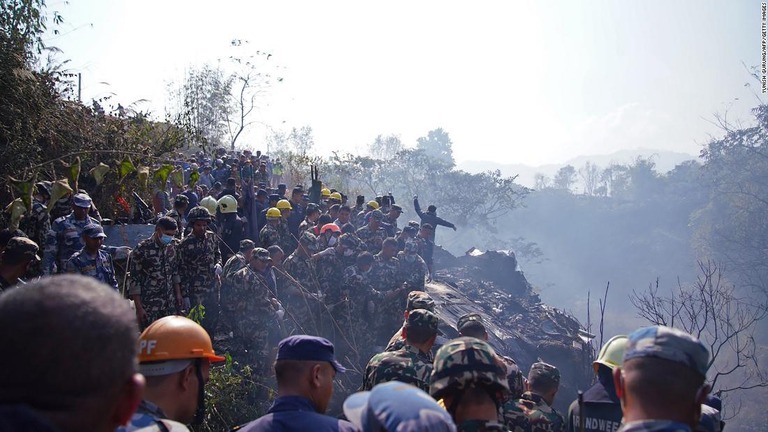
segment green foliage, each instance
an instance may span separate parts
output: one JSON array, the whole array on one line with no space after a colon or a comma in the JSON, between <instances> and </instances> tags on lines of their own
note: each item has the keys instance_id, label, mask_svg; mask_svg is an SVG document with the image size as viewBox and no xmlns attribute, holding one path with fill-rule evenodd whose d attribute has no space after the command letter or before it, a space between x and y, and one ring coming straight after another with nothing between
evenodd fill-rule
<instances>
[{"instance_id":1,"label":"green foliage","mask_svg":"<svg viewBox=\"0 0 768 432\"><path fill-rule=\"evenodd\" d=\"M191 308L186 317L192 320L201 325L204 319L205 315L205 308L201 303Z\"/></svg>"},{"instance_id":2,"label":"green foliage","mask_svg":"<svg viewBox=\"0 0 768 432\"><path fill-rule=\"evenodd\" d=\"M203 424L190 429L196 432L208 432L229 430L233 427L255 419L266 413L271 402L275 396L274 391L259 380L249 366L243 366L233 361L230 355L226 354L227 359L225 365L212 367L210 371L210 379L206 386L206 416Z\"/></svg>"}]
</instances>

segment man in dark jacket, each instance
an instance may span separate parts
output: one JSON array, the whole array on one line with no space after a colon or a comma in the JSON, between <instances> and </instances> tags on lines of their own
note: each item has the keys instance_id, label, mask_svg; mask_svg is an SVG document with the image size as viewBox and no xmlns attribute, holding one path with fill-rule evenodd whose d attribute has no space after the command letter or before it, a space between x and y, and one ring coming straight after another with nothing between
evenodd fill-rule
<instances>
[{"instance_id":1,"label":"man in dark jacket","mask_svg":"<svg viewBox=\"0 0 768 432\"><path fill-rule=\"evenodd\" d=\"M414 207L416 212L421 219L421 225L427 224L431 225L434 229L432 232L430 240L434 243L436 230L437 226L440 225L451 228L456 231L456 226L452 223L445 220L437 216L436 212L437 208L433 205L429 205L426 213L422 212L418 201L418 197L414 195L413 200Z\"/></svg>"},{"instance_id":2,"label":"man in dark jacket","mask_svg":"<svg viewBox=\"0 0 768 432\"><path fill-rule=\"evenodd\" d=\"M235 430L245 432L274 431L340 431L345 432L358 430L349 422L324 415L333 393L334 378L337 373L343 373L346 369L335 360L333 343L321 337L302 335L294 335L282 340L279 345L274 368L278 384L278 398L274 401L267 414Z\"/></svg>"}]
</instances>

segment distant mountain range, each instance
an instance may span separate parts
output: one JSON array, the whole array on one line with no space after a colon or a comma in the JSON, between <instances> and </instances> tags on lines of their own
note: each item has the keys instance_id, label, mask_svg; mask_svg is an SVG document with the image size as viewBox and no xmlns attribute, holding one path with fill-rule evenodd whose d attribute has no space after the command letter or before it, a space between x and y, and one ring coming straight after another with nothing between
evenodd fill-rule
<instances>
[{"instance_id":1,"label":"distant mountain range","mask_svg":"<svg viewBox=\"0 0 768 432\"><path fill-rule=\"evenodd\" d=\"M648 158L652 157L658 173L666 173L682 162L690 160L698 160L697 156L691 154L654 149L642 149L622 150L610 154L577 156L563 164L550 164L538 166L533 166L522 164L503 164L491 161L466 161L456 165L460 169L472 173L476 173L499 169L504 176L518 175L516 183L533 188L535 174L540 173L552 178L561 167L572 164L578 171L586 162L590 162L602 168L606 167L613 163L630 164L638 157Z\"/></svg>"}]
</instances>

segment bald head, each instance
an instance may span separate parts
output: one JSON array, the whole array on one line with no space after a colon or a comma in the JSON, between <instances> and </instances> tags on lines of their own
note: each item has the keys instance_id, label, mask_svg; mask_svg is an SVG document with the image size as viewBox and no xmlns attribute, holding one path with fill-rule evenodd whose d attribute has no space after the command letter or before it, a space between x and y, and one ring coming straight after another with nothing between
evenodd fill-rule
<instances>
[{"instance_id":1,"label":"bald head","mask_svg":"<svg viewBox=\"0 0 768 432\"><path fill-rule=\"evenodd\" d=\"M0 297L0 346L4 347L5 355L0 356L0 404L25 404L43 413L52 412L61 417L76 413L81 417L91 415L95 423L89 426L97 430L98 417L114 414L111 405L119 400L126 384L130 385L136 371L137 341L138 330L134 316L127 303L110 288L94 279L78 275L63 275L43 279L10 291ZM85 406L97 412L84 412Z\"/></svg>"}]
</instances>

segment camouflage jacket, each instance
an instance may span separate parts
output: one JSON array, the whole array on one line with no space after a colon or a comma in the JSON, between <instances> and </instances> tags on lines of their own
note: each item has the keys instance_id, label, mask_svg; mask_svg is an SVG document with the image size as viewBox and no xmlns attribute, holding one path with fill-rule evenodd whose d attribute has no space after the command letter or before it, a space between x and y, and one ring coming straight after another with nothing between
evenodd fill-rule
<instances>
[{"instance_id":1,"label":"camouflage jacket","mask_svg":"<svg viewBox=\"0 0 768 432\"><path fill-rule=\"evenodd\" d=\"M507 369L507 379L510 389L510 399L519 399L525 391L524 384L524 379L523 375L514 359L504 356L498 356L505 365L505 369Z\"/></svg>"},{"instance_id":2,"label":"camouflage jacket","mask_svg":"<svg viewBox=\"0 0 768 432\"><path fill-rule=\"evenodd\" d=\"M183 216L179 214L177 210L174 209L169 211L164 216L169 217L175 220L177 224L177 230L174 236L179 239L183 238L183 233L186 226Z\"/></svg>"},{"instance_id":3,"label":"camouflage jacket","mask_svg":"<svg viewBox=\"0 0 768 432\"><path fill-rule=\"evenodd\" d=\"M51 224L51 228L46 235L45 248L43 258L43 272L46 274L54 274L54 263L60 272L63 272L67 260L76 252L82 249L84 245L81 235L84 227L90 224L100 224L97 220L88 216L82 220L76 220L73 213L57 219Z\"/></svg>"},{"instance_id":4,"label":"camouflage jacket","mask_svg":"<svg viewBox=\"0 0 768 432\"><path fill-rule=\"evenodd\" d=\"M383 298L383 294L372 288L367 273L363 273L356 265L345 267L343 278L343 285L346 297L349 299L350 304L351 318L358 321L368 321L368 317L373 313L372 302Z\"/></svg>"},{"instance_id":5,"label":"camouflage jacket","mask_svg":"<svg viewBox=\"0 0 768 432\"><path fill-rule=\"evenodd\" d=\"M623 424L618 430L618 432L691 432L691 427L685 424L668 420L645 420L643 421L636 421Z\"/></svg>"},{"instance_id":6,"label":"camouflage jacket","mask_svg":"<svg viewBox=\"0 0 768 432\"><path fill-rule=\"evenodd\" d=\"M42 255L43 250L42 248L46 243L46 236L51 228L50 218L46 206L38 201L33 201L31 213L25 216L20 222L19 228L32 240L37 243L40 248L38 255Z\"/></svg>"},{"instance_id":7,"label":"camouflage jacket","mask_svg":"<svg viewBox=\"0 0 768 432\"><path fill-rule=\"evenodd\" d=\"M192 235L186 236L178 245L178 262L182 293L185 298L191 295L202 295L214 289L215 279L215 265L221 265L221 256L217 239L214 233L207 230L202 238Z\"/></svg>"},{"instance_id":8,"label":"camouflage jacket","mask_svg":"<svg viewBox=\"0 0 768 432\"><path fill-rule=\"evenodd\" d=\"M392 258L387 260L379 253L374 256L374 261L368 276L374 289L381 292L395 289L402 285L403 279L401 272L400 261L396 258ZM404 309L404 306L399 309Z\"/></svg>"},{"instance_id":9,"label":"camouflage jacket","mask_svg":"<svg viewBox=\"0 0 768 432\"><path fill-rule=\"evenodd\" d=\"M385 231L388 237L395 237L398 232L398 226L396 218L391 218L387 213L382 220L382 223L385 227Z\"/></svg>"},{"instance_id":10,"label":"camouflage jacket","mask_svg":"<svg viewBox=\"0 0 768 432\"><path fill-rule=\"evenodd\" d=\"M356 231L356 236L365 244L368 251L373 254L377 254L381 250L383 241L387 237L386 232L381 226L379 229L374 231L367 225L360 228Z\"/></svg>"},{"instance_id":11,"label":"camouflage jacket","mask_svg":"<svg viewBox=\"0 0 768 432\"><path fill-rule=\"evenodd\" d=\"M317 283L315 271L315 266L310 257L299 256L298 254L294 253L287 258L283 264L284 270L299 283L301 284L306 291L317 293Z\"/></svg>"},{"instance_id":12,"label":"camouflage jacket","mask_svg":"<svg viewBox=\"0 0 768 432\"><path fill-rule=\"evenodd\" d=\"M398 381L413 385L427 392L429 391L429 382L432 369L432 364L427 355L414 347L406 345L403 349L392 352L385 352L377 354L371 358L366 367L362 390L371 390L376 384L392 381Z\"/></svg>"},{"instance_id":13,"label":"camouflage jacket","mask_svg":"<svg viewBox=\"0 0 768 432\"><path fill-rule=\"evenodd\" d=\"M223 266L221 277L222 282L221 291L221 299L222 305L229 302L232 296L233 286L233 278L234 274L248 265L242 253L238 252L238 253L230 257Z\"/></svg>"},{"instance_id":14,"label":"camouflage jacket","mask_svg":"<svg viewBox=\"0 0 768 432\"><path fill-rule=\"evenodd\" d=\"M457 425L457 432L510 432L510 429L504 425L494 421L478 420L467 420Z\"/></svg>"},{"instance_id":15,"label":"camouflage jacket","mask_svg":"<svg viewBox=\"0 0 768 432\"><path fill-rule=\"evenodd\" d=\"M427 265L421 257L415 254L411 255L406 254L403 252L398 252L398 259L400 267L399 271L404 279L404 282L408 284L409 290L416 290L423 291L425 286L425 281L428 271Z\"/></svg>"},{"instance_id":16,"label":"camouflage jacket","mask_svg":"<svg viewBox=\"0 0 768 432\"><path fill-rule=\"evenodd\" d=\"M174 289L173 285L180 282L179 267L177 263L177 254L178 240L174 240L168 245L161 244L152 237L139 242L138 246L131 251L129 269L129 295L141 295L144 302L147 297L155 297L160 296L168 300L173 298Z\"/></svg>"},{"instance_id":17,"label":"camouflage jacket","mask_svg":"<svg viewBox=\"0 0 768 432\"><path fill-rule=\"evenodd\" d=\"M277 227L273 226L268 223L268 224L263 227L259 233L259 246L266 249L270 246L275 245L279 245L281 241L280 237L281 237L280 231Z\"/></svg>"},{"instance_id":18,"label":"camouflage jacket","mask_svg":"<svg viewBox=\"0 0 768 432\"><path fill-rule=\"evenodd\" d=\"M276 244L281 247L281 248L286 255L292 254L296 248L298 244L297 240L290 231L289 225L286 221L282 220L278 226L279 239Z\"/></svg>"},{"instance_id":19,"label":"camouflage jacket","mask_svg":"<svg viewBox=\"0 0 768 432\"><path fill-rule=\"evenodd\" d=\"M108 285L118 291L118 285L111 255L104 250L97 250L96 256L92 256L82 249L71 256L65 265L65 272L79 274L92 277Z\"/></svg>"},{"instance_id":20,"label":"camouflage jacket","mask_svg":"<svg viewBox=\"0 0 768 432\"><path fill-rule=\"evenodd\" d=\"M503 423L514 432L560 432L565 431L565 423L563 417L540 396L529 392L525 392L518 401L512 400L507 401L503 407Z\"/></svg>"},{"instance_id":21,"label":"camouflage jacket","mask_svg":"<svg viewBox=\"0 0 768 432\"><path fill-rule=\"evenodd\" d=\"M342 283L344 266L340 256L332 246L315 255L317 259L315 266L321 290L324 296L324 301L329 307L336 305L343 301Z\"/></svg>"},{"instance_id":22,"label":"camouflage jacket","mask_svg":"<svg viewBox=\"0 0 768 432\"><path fill-rule=\"evenodd\" d=\"M263 275L253 270L250 266L246 266L233 274L231 278L232 282L232 302L237 321L261 325L266 322L272 321L275 316L275 312L270 301L273 297L270 291L266 280Z\"/></svg>"}]
</instances>

